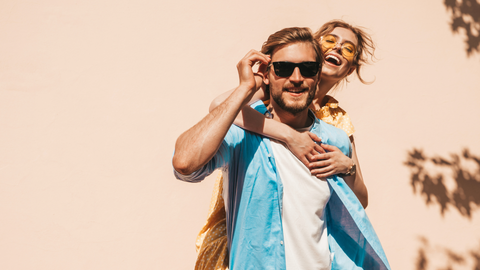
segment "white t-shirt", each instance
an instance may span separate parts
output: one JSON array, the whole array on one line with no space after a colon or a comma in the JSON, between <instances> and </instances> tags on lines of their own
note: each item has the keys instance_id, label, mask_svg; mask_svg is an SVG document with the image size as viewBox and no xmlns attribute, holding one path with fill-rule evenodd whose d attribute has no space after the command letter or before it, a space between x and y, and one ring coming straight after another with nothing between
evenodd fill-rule
<instances>
[{"instance_id":1,"label":"white t-shirt","mask_svg":"<svg viewBox=\"0 0 480 270\"><path fill-rule=\"evenodd\" d=\"M283 145L271 139L272 147L277 169L284 187L283 192L283 203L282 220L284 236L286 263L286 268L292 270L300 269L304 270L308 269L323 270L331 269L331 259L327 236L327 230L324 215L324 209L330 197L331 193L330 189L326 181L311 175L310 170Z\"/></svg>"}]
</instances>

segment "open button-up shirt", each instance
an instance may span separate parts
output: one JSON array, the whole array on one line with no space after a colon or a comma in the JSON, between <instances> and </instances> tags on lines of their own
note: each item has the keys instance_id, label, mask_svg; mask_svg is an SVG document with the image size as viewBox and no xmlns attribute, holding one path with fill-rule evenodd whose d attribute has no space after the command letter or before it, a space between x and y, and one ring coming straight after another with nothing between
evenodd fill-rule
<instances>
[{"instance_id":1,"label":"open button-up shirt","mask_svg":"<svg viewBox=\"0 0 480 270\"><path fill-rule=\"evenodd\" d=\"M278 174L270 142L268 138L232 125L215 156L204 167L189 175L184 175L174 172L178 179L189 182L198 182L218 169L222 169L226 182L228 178L228 190L226 190L227 233L229 246L230 266L231 270L260 269L272 269L277 270L286 269L281 215L283 190L282 182ZM332 269L390 269L385 253L361 204L343 179L337 175L326 178L333 192L325 210L330 251L333 256ZM322 138L322 143L337 146L346 156L351 156L351 146L347 133L316 118L310 131ZM263 114L268 111L261 101L251 105Z\"/></svg>"}]
</instances>

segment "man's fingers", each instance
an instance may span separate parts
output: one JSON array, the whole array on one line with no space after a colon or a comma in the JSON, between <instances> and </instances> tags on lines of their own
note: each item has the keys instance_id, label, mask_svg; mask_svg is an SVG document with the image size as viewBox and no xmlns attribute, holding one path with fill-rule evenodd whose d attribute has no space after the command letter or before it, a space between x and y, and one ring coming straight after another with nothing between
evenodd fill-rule
<instances>
[{"instance_id":1,"label":"man's fingers","mask_svg":"<svg viewBox=\"0 0 480 270\"><path fill-rule=\"evenodd\" d=\"M250 52L241 59L237 65L237 69L240 71L246 68L250 69L253 74L253 72L252 67L258 62L265 63L263 62L268 62L268 58L266 58L266 55L260 53L254 50L251 50Z\"/></svg>"},{"instance_id":2,"label":"man's fingers","mask_svg":"<svg viewBox=\"0 0 480 270\"><path fill-rule=\"evenodd\" d=\"M240 84L245 86L249 88L253 88L258 89L263 81L263 75L261 79L256 76L253 71L253 67L256 63L267 64L270 60L270 56L264 54L255 50L250 50L239 62L237 65L237 69L239 74Z\"/></svg>"},{"instance_id":3,"label":"man's fingers","mask_svg":"<svg viewBox=\"0 0 480 270\"><path fill-rule=\"evenodd\" d=\"M268 64L270 61L270 56L262 53L258 51L252 49L247 53L243 59L248 60L249 65L252 66L258 63L265 65L269 65Z\"/></svg>"},{"instance_id":4,"label":"man's fingers","mask_svg":"<svg viewBox=\"0 0 480 270\"><path fill-rule=\"evenodd\" d=\"M263 77L266 72L266 70L271 59L269 58L271 57L267 57L268 61L267 63L260 63L260 65L259 65L257 73L262 75Z\"/></svg>"}]
</instances>

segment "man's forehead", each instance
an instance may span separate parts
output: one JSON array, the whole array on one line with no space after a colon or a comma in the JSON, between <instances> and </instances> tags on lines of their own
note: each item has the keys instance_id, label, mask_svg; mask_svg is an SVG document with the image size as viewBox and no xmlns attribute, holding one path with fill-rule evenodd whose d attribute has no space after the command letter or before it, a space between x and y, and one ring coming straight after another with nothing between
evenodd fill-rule
<instances>
[{"instance_id":1,"label":"man's forehead","mask_svg":"<svg viewBox=\"0 0 480 270\"><path fill-rule=\"evenodd\" d=\"M275 49L272 54L272 61L286 61L295 62L312 61L316 61L317 56L312 44L307 42L297 42L284 45Z\"/></svg>"}]
</instances>

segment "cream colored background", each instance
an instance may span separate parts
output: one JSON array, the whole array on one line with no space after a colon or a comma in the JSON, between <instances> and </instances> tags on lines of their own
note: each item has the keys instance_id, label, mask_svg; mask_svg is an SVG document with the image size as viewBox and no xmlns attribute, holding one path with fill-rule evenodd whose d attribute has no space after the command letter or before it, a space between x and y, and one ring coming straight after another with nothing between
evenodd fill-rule
<instances>
[{"instance_id":1,"label":"cream colored background","mask_svg":"<svg viewBox=\"0 0 480 270\"><path fill-rule=\"evenodd\" d=\"M0 4L0 269L193 269L195 257L194 240L206 217L214 176L199 184L188 184L175 180L172 173L171 160L176 138L205 115L212 98L237 85L236 63L251 49L259 49L270 33L289 26L306 26L315 29L328 20L338 18L369 28L378 46L377 54L379 61L365 70L366 79L377 78L374 84L365 87L356 79L336 96L355 122L358 152L365 180L370 192L369 216L382 242L393 269L436 269L450 265L455 269L474 269L473 252L480 252L480 213L475 203L470 219L451 205L443 215L435 200L427 207L424 197L413 193L409 167L403 165L412 149L422 149L426 156L440 156L447 159L467 148L476 158L480 156L479 127L480 105L480 57L476 54L466 57L463 31L454 35L450 29L450 14L441 0L365 1L344 0L298 1L118 1L2 0ZM442 168L448 189L455 189L451 170ZM472 161L464 165L480 182L478 166ZM452 262L452 253L464 258L463 264ZM431 161L425 170L436 174L437 169ZM418 263L422 253L428 265ZM479 193L470 198L479 201Z\"/></svg>"}]
</instances>

